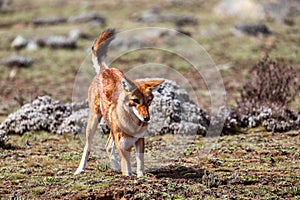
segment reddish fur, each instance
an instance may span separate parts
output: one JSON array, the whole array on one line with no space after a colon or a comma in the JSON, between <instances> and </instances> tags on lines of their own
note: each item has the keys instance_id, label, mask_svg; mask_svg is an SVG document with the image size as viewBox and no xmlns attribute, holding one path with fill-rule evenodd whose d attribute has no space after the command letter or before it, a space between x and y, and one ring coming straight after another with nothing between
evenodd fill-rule
<instances>
[{"instance_id":1,"label":"reddish fur","mask_svg":"<svg viewBox=\"0 0 300 200\"><path fill-rule=\"evenodd\" d=\"M117 95L115 96L116 98L119 94L118 88L117 88L121 81L124 75L123 74L119 69L114 68L104 69L103 73L100 73L95 76L89 88L88 97L88 99L91 112L92 110L95 114L99 114L102 113L102 115L109 126L111 126L111 122L109 119L108 112L111 106L113 106L113 95Z\"/></svg>"},{"instance_id":2,"label":"reddish fur","mask_svg":"<svg viewBox=\"0 0 300 200\"><path fill-rule=\"evenodd\" d=\"M96 53L99 48L103 43L104 42L109 40L113 38L115 33L114 34L114 30L113 29L109 29L105 31L100 34L100 35L94 43L93 46L93 52L95 56L96 54Z\"/></svg>"}]
</instances>

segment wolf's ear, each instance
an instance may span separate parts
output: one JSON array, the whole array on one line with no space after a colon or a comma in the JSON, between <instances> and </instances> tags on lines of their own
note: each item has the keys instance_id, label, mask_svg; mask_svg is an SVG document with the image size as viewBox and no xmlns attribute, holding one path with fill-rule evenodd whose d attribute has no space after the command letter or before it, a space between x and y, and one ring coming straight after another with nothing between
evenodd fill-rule
<instances>
[{"instance_id":1,"label":"wolf's ear","mask_svg":"<svg viewBox=\"0 0 300 200\"><path fill-rule=\"evenodd\" d=\"M124 76L122 80L121 79L121 84L123 88L126 92L132 92L137 89L137 86L130 80L126 77Z\"/></svg>"},{"instance_id":2,"label":"wolf's ear","mask_svg":"<svg viewBox=\"0 0 300 200\"><path fill-rule=\"evenodd\" d=\"M145 88L149 90L152 90L153 89L164 82L164 80L147 80L149 81L145 81L144 84Z\"/></svg>"}]
</instances>

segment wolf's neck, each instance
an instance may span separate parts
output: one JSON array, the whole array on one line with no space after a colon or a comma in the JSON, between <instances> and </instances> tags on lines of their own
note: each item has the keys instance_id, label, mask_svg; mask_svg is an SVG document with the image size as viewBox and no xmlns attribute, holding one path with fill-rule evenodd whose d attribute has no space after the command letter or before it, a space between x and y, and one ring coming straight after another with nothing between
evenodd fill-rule
<instances>
[{"instance_id":1,"label":"wolf's neck","mask_svg":"<svg viewBox=\"0 0 300 200\"><path fill-rule=\"evenodd\" d=\"M141 121L137 118L133 112L131 107L125 106L124 101L125 103L125 98L124 94L121 93L119 97L117 105L114 113L117 120L114 122L112 123L117 123L118 126L121 130L122 131L128 135L130 135L136 137L143 137L143 135L145 131L147 128L147 123L141 123Z\"/></svg>"}]
</instances>

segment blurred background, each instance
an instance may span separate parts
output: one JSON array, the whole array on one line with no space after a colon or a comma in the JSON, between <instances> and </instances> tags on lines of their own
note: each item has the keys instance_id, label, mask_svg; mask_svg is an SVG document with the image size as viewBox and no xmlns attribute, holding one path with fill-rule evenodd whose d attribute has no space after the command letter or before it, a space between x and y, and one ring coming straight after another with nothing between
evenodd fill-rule
<instances>
[{"instance_id":1,"label":"blurred background","mask_svg":"<svg viewBox=\"0 0 300 200\"><path fill-rule=\"evenodd\" d=\"M82 62L87 58L93 40L106 28L113 27L119 32L137 28L150 27L160 27L174 29L192 38L200 44L211 57L221 74L226 88L228 104L231 105L239 94L238 91L249 75L249 69L260 59L267 54L272 58L280 60L292 65L298 74L300 70L299 46L300 42L300 0L265 0L261 1L249 0L214 0L208 1L200 0L182 1L178 0L152 1L119 0L115 1L75 0L70 1L64 0L0 0L0 120L25 103L30 101L39 95L49 95L64 102L70 102L72 98L73 87L76 75ZM118 67L125 71L133 65L141 65L148 62L159 62L171 67L183 74L189 81L194 90L203 97L200 103L202 107L207 108L210 102L206 87L200 77L196 76L189 64L177 56L166 52L151 52L145 50L137 52L130 53L114 62L113 66ZM128 48L146 43L159 43L164 33L154 33L137 38L120 38L116 43L116 48ZM292 106L299 110L298 102L293 102Z\"/></svg>"}]
</instances>

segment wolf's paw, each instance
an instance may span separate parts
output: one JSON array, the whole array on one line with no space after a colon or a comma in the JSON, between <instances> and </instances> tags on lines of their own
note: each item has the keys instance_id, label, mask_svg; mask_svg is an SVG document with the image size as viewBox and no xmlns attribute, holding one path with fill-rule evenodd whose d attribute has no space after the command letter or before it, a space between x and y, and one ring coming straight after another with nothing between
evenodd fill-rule
<instances>
[{"instance_id":1,"label":"wolf's paw","mask_svg":"<svg viewBox=\"0 0 300 200\"><path fill-rule=\"evenodd\" d=\"M116 160L112 160L111 162L111 166L114 171L116 171L120 172L121 170L121 168L119 162Z\"/></svg>"},{"instance_id":2,"label":"wolf's paw","mask_svg":"<svg viewBox=\"0 0 300 200\"><path fill-rule=\"evenodd\" d=\"M137 174L137 178L143 177L145 174L146 173L142 171L138 171Z\"/></svg>"},{"instance_id":3,"label":"wolf's paw","mask_svg":"<svg viewBox=\"0 0 300 200\"><path fill-rule=\"evenodd\" d=\"M77 175L84 172L84 169L81 169L79 168L75 171L74 175Z\"/></svg>"}]
</instances>

